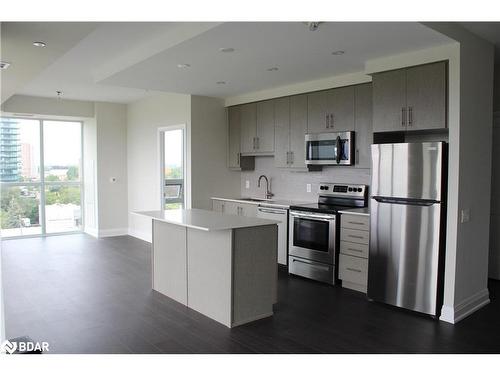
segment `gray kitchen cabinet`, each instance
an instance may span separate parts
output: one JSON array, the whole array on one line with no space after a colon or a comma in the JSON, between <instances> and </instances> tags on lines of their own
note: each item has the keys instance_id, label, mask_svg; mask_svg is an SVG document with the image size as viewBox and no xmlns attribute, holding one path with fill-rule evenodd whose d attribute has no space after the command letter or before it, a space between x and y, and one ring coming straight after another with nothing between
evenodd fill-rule
<instances>
[{"instance_id":1,"label":"gray kitchen cabinet","mask_svg":"<svg viewBox=\"0 0 500 375\"><path fill-rule=\"evenodd\" d=\"M223 213L229 215L235 215L251 217L257 217L258 205L251 203L244 203L235 201L220 199L212 199L212 210Z\"/></svg>"},{"instance_id":2,"label":"gray kitchen cabinet","mask_svg":"<svg viewBox=\"0 0 500 375\"><path fill-rule=\"evenodd\" d=\"M274 166L281 168L285 168L289 166L290 158L290 97L286 97L275 100L275 147Z\"/></svg>"},{"instance_id":3,"label":"gray kitchen cabinet","mask_svg":"<svg viewBox=\"0 0 500 375\"><path fill-rule=\"evenodd\" d=\"M406 74L404 69L386 72L373 74L373 132L401 131L406 129Z\"/></svg>"},{"instance_id":4,"label":"gray kitchen cabinet","mask_svg":"<svg viewBox=\"0 0 500 375\"><path fill-rule=\"evenodd\" d=\"M255 139L256 152L261 153L274 153L274 140L275 136L274 121L274 101L270 100L257 103L256 129L255 133L256 141Z\"/></svg>"},{"instance_id":5,"label":"gray kitchen cabinet","mask_svg":"<svg viewBox=\"0 0 500 375\"><path fill-rule=\"evenodd\" d=\"M373 142L372 115L372 86L371 82L366 84L358 85L355 88L355 139L356 150L355 161L355 166L359 168L370 168L371 164L371 148L370 146Z\"/></svg>"},{"instance_id":6,"label":"gray kitchen cabinet","mask_svg":"<svg viewBox=\"0 0 500 375\"><path fill-rule=\"evenodd\" d=\"M328 91L317 92L311 93L307 95L307 122L308 126L307 131L309 133L323 133L329 131L329 127L328 125L329 121L328 106Z\"/></svg>"},{"instance_id":7,"label":"gray kitchen cabinet","mask_svg":"<svg viewBox=\"0 0 500 375\"><path fill-rule=\"evenodd\" d=\"M422 65L407 69L406 72L406 82L407 94L406 98L407 106L407 117L408 130L440 129L446 127L446 87L447 83L446 76L446 62Z\"/></svg>"},{"instance_id":8,"label":"gray kitchen cabinet","mask_svg":"<svg viewBox=\"0 0 500 375\"><path fill-rule=\"evenodd\" d=\"M251 103L240 106L240 122L241 126L240 135L240 147L241 153L254 153L255 149L256 127L256 103Z\"/></svg>"},{"instance_id":9,"label":"gray kitchen cabinet","mask_svg":"<svg viewBox=\"0 0 500 375\"><path fill-rule=\"evenodd\" d=\"M414 130L446 129L447 123L446 119L447 73L446 61L375 74L373 76L373 132L380 132Z\"/></svg>"},{"instance_id":10,"label":"gray kitchen cabinet","mask_svg":"<svg viewBox=\"0 0 500 375\"><path fill-rule=\"evenodd\" d=\"M348 86L329 90L328 92L327 99L328 117L329 115L328 127L329 131L353 131L355 127L354 115L355 97L355 86Z\"/></svg>"},{"instance_id":11,"label":"gray kitchen cabinet","mask_svg":"<svg viewBox=\"0 0 500 375\"><path fill-rule=\"evenodd\" d=\"M240 168L240 150L241 128L240 107L229 107L228 110L228 167L231 168Z\"/></svg>"},{"instance_id":12,"label":"gray kitchen cabinet","mask_svg":"<svg viewBox=\"0 0 500 375\"><path fill-rule=\"evenodd\" d=\"M306 168L305 159L305 136L307 132L308 124L308 99L307 95L298 95L290 97L290 152L289 156L290 162L290 167L295 168Z\"/></svg>"},{"instance_id":13,"label":"gray kitchen cabinet","mask_svg":"<svg viewBox=\"0 0 500 375\"><path fill-rule=\"evenodd\" d=\"M306 168L305 161L305 135L307 132L307 95L298 95L277 99L275 103L275 166L282 168Z\"/></svg>"}]
</instances>

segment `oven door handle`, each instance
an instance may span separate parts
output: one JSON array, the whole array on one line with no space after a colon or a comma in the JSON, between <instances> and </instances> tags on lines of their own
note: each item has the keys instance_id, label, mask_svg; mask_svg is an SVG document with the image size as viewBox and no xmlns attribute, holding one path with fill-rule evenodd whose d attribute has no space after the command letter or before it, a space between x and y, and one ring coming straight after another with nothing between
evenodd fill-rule
<instances>
[{"instance_id":1,"label":"oven door handle","mask_svg":"<svg viewBox=\"0 0 500 375\"><path fill-rule=\"evenodd\" d=\"M333 215L325 215L311 214L307 213L307 214L296 212L298 211L290 211L290 215L294 217L309 219L313 219L326 221L330 221L335 220L335 216Z\"/></svg>"}]
</instances>

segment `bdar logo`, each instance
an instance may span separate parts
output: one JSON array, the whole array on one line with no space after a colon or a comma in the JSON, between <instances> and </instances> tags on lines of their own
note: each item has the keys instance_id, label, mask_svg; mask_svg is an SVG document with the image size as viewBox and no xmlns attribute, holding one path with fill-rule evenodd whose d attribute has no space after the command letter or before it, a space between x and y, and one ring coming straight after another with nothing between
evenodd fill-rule
<instances>
[{"instance_id":1,"label":"bdar logo","mask_svg":"<svg viewBox=\"0 0 500 375\"><path fill-rule=\"evenodd\" d=\"M9 340L5 340L0 347L0 352L3 353L13 354L16 351L17 347L17 343L13 342L10 342Z\"/></svg>"}]
</instances>

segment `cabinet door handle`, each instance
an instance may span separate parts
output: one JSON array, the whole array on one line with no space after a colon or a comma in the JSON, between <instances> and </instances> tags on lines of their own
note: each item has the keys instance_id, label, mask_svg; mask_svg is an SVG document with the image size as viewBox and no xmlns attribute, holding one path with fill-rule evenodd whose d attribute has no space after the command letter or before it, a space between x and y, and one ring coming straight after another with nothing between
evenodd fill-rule
<instances>
[{"instance_id":1,"label":"cabinet door handle","mask_svg":"<svg viewBox=\"0 0 500 375\"><path fill-rule=\"evenodd\" d=\"M412 126L413 122L413 109L410 105L410 107L408 107L408 126Z\"/></svg>"},{"instance_id":2,"label":"cabinet door handle","mask_svg":"<svg viewBox=\"0 0 500 375\"><path fill-rule=\"evenodd\" d=\"M361 253L363 252L363 250L351 248L347 248L347 250L348 250Z\"/></svg>"},{"instance_id":3,"label":"cabinet door handle","mask_svg":"<svg viewBox=\"0 0 500 375\"><path fill-rule=\"evenodd\" d=\"M257 147L255 148L259 149L260 147L260 138L258 137L256 137L256 141Z\"/></svg>"},{"instance_id":4,"label":"cabinet door handle","mask_svg":"<svg viewBox=\"0 0 500 375\"><path fill-rule=\"evenodd\" d=\"M359 269L356 269L347 267L346 270L348 270L354 272L360 273L363 272Z\"/></svg>"},{"instance_id":5,"label":"cabinet door handle","mask_svg":"<svg viewBox=\"0 0 500 375\"><path fill-rule=\"evenodd\" d=\"M226 204L222 203L221 208L221 212L224 213L225 211L225 205Z\"/></svg>"},{"instance_id":6,"label":"cabinet door handle","mask_svg":"<svg viewBox=\"0 0 500 375\"><path fill-rule=\"evenodd\" d=\"M329 128L330 127L329 122L329 117L328 112L325 116L325 120L326 128Z\"/></svg>"},{"instance_id":7,"label":"cabinet door handle","mask_svg":"<svg viewBox=\"0 0 500 375\"><path fill-rule=\"evenodd\" d=\"M255 151L256 147L256 139L257 138L253 137L253 148Z\"/></svg>"},{"instance_id":8,"label":"cabinet door handle","mask_svg":"<svg viewBox=\"0 0 500 375\"><path fill-rule=\"evenodd\" d=\"M290 151L290 164L293 164L294 162L294 152L292 151Z\"/></svg>"},{"instance_id":9,"label":"cabinet door handle","mask_svg":"<svg viewBox=\"0 0 500 375\"><path fill-rule=\"evenodd\" d=\"M333 128L334 128L334 116L332 112L330 115L330 127Z\"/></svg>"},{"instance_id":10,"label":"cabinet door handle","mask_svg":"<svg viewBox=\"0 0 500 375\"><path fill-rule=\"evenodd\" d=\"M405 127L406 125L406 108L404 107L402 107L402 113L401 111L402 118L401 123L402 127Z\"/></svg>"},{"instance_id":11,"label":"cabinet door handle","mask_svg":"<svg viewBox=\"0 0 500 375\"><path fill-rule=\"evenodd\" d=\"M349 224L359 225L363 225L366 223L353 221L348 221Z\"/></svg>"}]
</instances>

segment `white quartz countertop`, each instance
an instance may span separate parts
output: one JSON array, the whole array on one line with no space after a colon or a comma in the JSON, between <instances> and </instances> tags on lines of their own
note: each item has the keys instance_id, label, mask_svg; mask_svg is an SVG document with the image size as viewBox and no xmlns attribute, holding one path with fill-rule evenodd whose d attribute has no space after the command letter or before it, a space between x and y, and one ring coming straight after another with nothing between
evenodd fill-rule
<instances>
[{"instance_id":1,"label":"white quartz countertop","mask_svg":"<svg viewBox=\"0 0 500 375\"><path fill-rule=\"evenodd\" d=\"M207 231L224 230L277 224L278 222L274 220L223 214L218 212L200 209L178 209L174 210L139 211L133 213L171 224Z\"/></svg>"},{"instance_id":2,"label":"white quartz countertop","mask_svg":"<svg viewBox=\"0 0 500 375\"><path fill-rule=\"evenodd\" d=\"M356 208L339 210L338 212L342 214L342 213L347 214L361 215L368 216L370 215L370 212L368 207L363 207L365 208Z\"/></svg>"},{"instance_id":3,"label":"white quartz countertop","mask_svg":"<svg viewBox=\"0 0 500 375\"><path fill-rule=\"evenodd\" d=\"M289 209L290 206L295 205L299 205L304 204L313 203L315 202L296 201L283 199L272 199L268 200L256 201L247 200L244 198L229 198L215 197L211 197L211 199L235 202L247 204L252 204L264 207L271 207L278 208Z\"/></svg>"}]
</instances>

